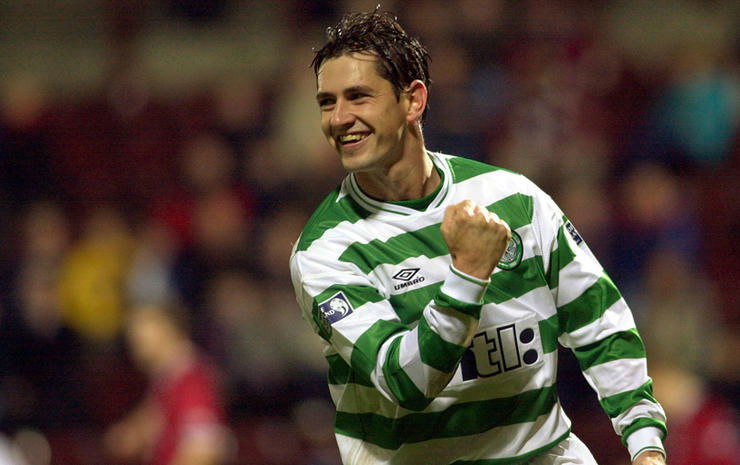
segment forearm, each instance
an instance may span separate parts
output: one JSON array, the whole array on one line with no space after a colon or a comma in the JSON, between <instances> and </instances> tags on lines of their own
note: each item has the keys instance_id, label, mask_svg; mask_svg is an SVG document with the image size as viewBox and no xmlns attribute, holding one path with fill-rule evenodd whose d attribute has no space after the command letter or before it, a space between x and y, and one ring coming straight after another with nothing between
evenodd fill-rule
<instances>
[{"instance_id":1,"label":"forearm","mask_svg":"<svg viewBox=\"0 0 740 465\"><path fill-rule=\"evenodd\" d=\"M473 278L451 268L449 276L434 299L424 311L419 323L415 329L388 342L382 347L376 368L378 387L389 394L391 398L404 407L416 410L424 408L447 385L454 374L477 326L481 307L481 302L488 282Z\"/></svg>"}]
</instances>

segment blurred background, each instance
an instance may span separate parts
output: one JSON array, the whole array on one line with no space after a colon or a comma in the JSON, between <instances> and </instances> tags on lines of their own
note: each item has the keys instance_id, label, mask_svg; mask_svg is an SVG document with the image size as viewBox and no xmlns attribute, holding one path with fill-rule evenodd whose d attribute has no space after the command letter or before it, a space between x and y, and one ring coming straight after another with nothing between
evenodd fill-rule
<instances>
[{"instance_id":1,"label":"blurred background","mask_svg":"<svg viewBox=\"0 0 740 465\"><path fill-rule=\"evenodd\" d=\"M287 263L292 244L314 207L342 178L341 167L320 133L311 60L325 29L346 11L373 9L378 1L116 0L0 0L0 433L0 463L32 465L132 464L142 461L114 457L104 439L109 428L127 415L148 390L150 380L132 358L124 332L130 308L178 300L189 314L192 340L216 369L229 445L228 464L339 465L331 429L333 409L329 402L320 345L295 305ZM669 457L672 465L737 463L740 349L740 4L721 0L589 1L560 0L412 0L382 2L432 54L430 113L424 129L429 149L467 156L524 173L550 193L571 218L630 303L647 347L657 395L670 415ZM588 443L601 465L626 465L629 458L568 353L562 355L559 393L579 435Z\"/></svg>"}]
</instances>

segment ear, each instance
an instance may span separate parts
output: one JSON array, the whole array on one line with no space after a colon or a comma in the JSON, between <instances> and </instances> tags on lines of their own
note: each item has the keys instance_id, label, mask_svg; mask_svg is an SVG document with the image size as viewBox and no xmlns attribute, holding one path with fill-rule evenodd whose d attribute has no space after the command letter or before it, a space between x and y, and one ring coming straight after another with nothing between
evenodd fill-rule
<instances>
[{"instance_id":1,"label":"ear","mask_svg":"<svg viewBox=\"0 0 740 465\"><path fill-rule=\"evenodd\" d=\"M408 103L408 108L406 116L407 122L416 122L420 121L426 107L427 102L428 92L426 85L419 79L413 81L406 89L405 94L407 95Z\"/></svg>"}]
</instances>

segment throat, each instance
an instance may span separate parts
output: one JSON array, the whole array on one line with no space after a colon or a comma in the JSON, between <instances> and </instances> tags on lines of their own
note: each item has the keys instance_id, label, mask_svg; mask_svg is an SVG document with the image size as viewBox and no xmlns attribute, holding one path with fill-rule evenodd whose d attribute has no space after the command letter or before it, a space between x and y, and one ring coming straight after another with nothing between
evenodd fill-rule
<instances>
[{"instance_id":1,"label":"throat","mask_svg":"<svg viewBox=\"0 0 740 465\"><path fill-rule=\"evenodd\" d=\"M365 172L356 173L357 182L364 193L377 200L395 202L421 199L435 192L441 184L441 176L429 158L425 157L426 163L413 169L402 169L398 166L394 166L384 174Z\"/></svg>"}]
</instances>

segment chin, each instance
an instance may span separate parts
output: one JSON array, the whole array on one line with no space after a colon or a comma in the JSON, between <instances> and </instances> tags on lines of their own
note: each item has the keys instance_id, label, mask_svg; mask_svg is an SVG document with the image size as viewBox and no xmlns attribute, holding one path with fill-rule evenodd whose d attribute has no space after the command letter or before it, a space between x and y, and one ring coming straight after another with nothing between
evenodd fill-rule
<instances>
[{"instance_id":1,"label":"chin","mask_svg":"<svg viewBox=\"0 0 740 465\"><path fill-rule=\"evenodd\" d=\"M358 155L353 155L341 154L341 161L344 169L348 172L357 172L366 171L368 168L367 163L362 160L362 156Z\"/></svg>"}]
</instances>

